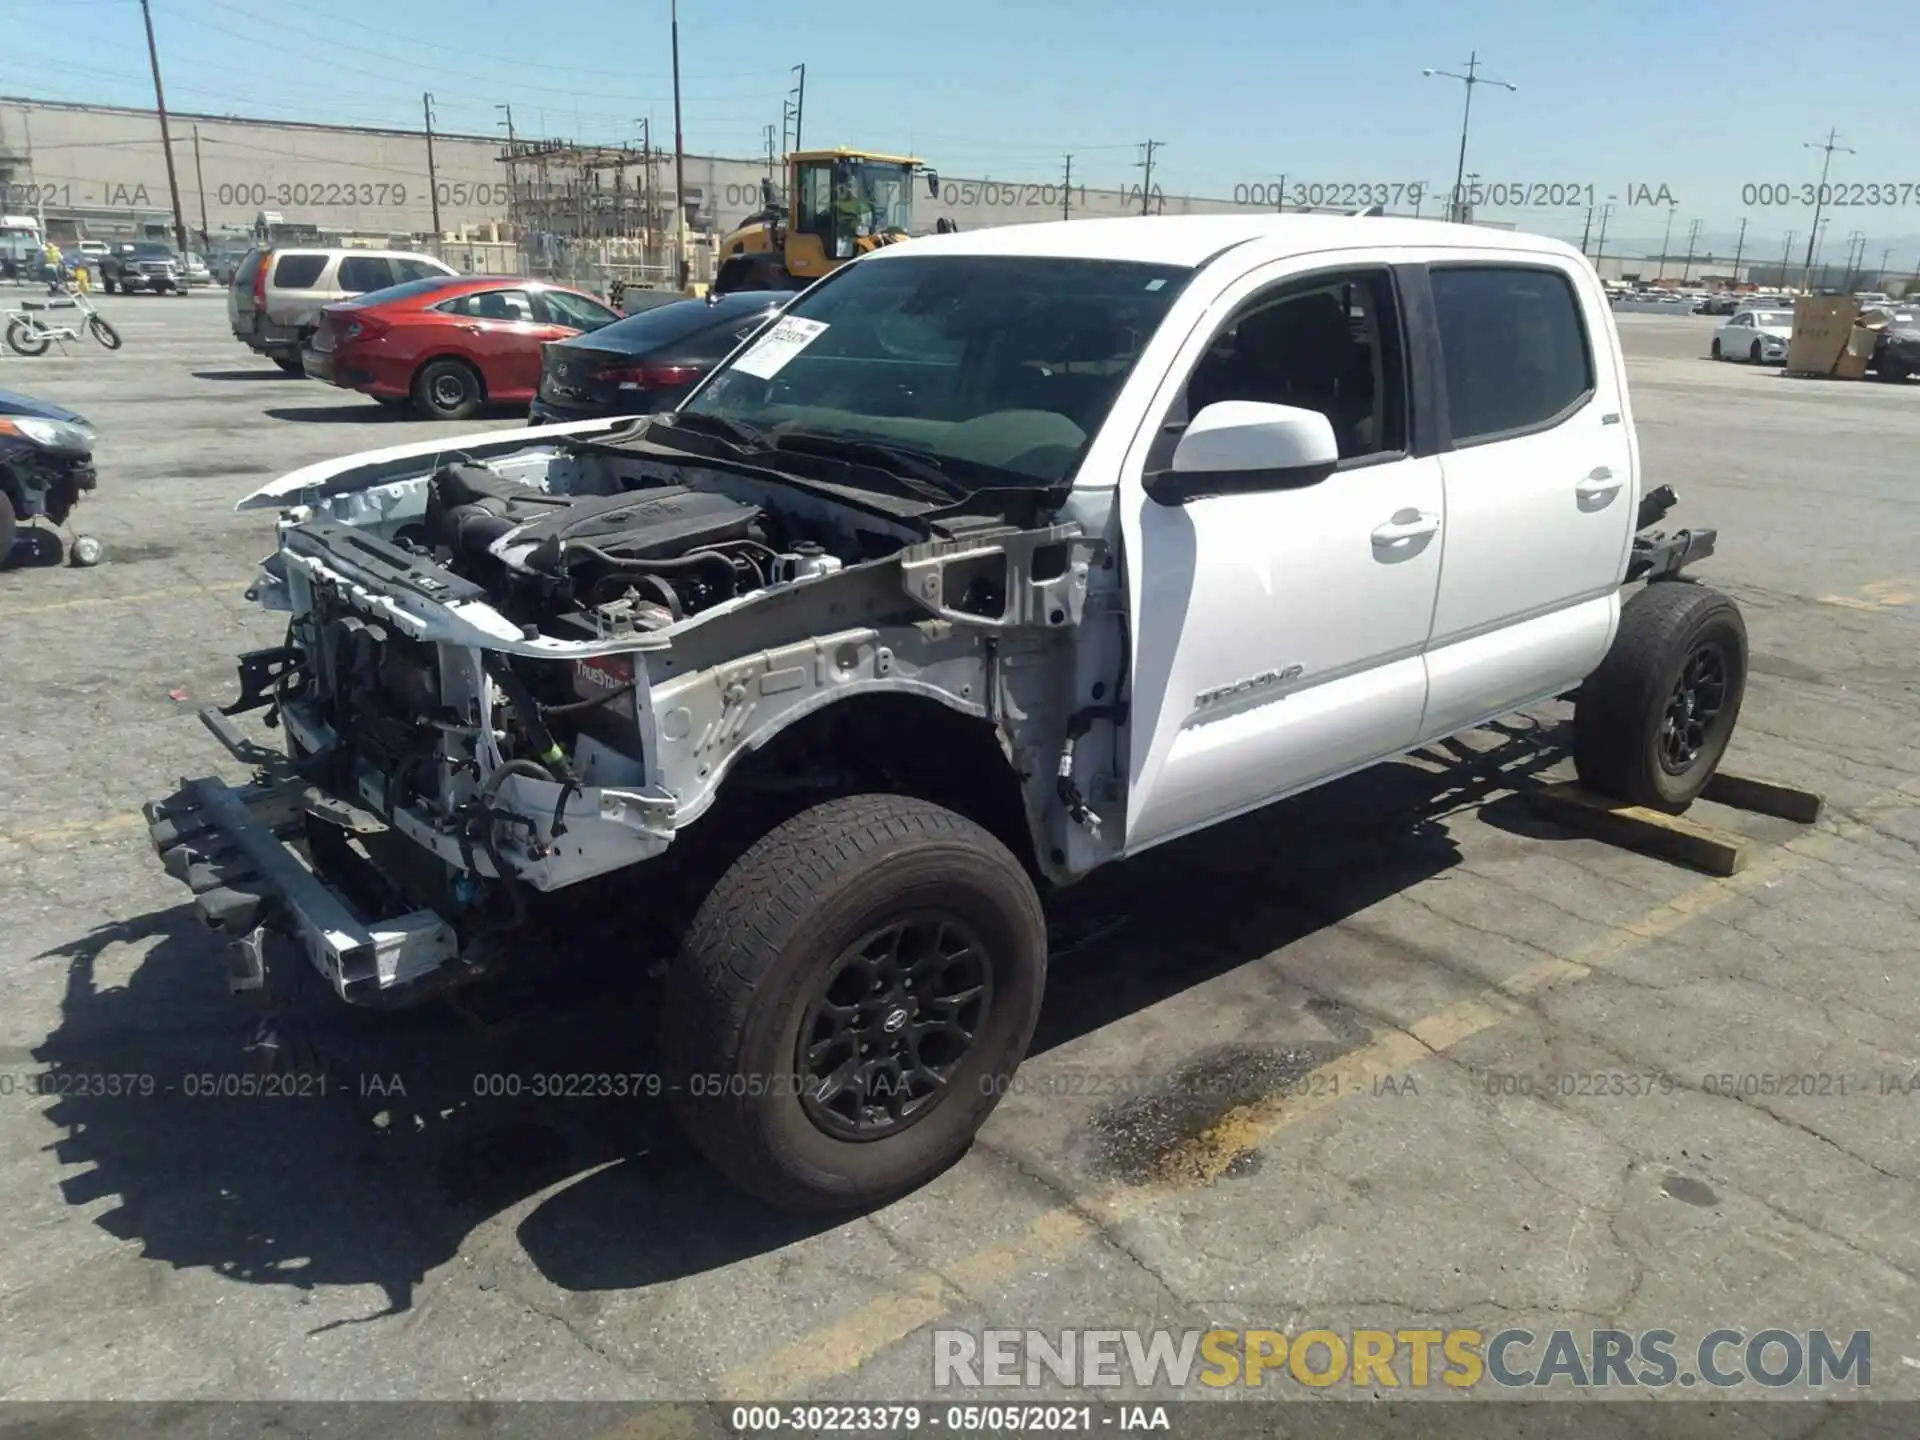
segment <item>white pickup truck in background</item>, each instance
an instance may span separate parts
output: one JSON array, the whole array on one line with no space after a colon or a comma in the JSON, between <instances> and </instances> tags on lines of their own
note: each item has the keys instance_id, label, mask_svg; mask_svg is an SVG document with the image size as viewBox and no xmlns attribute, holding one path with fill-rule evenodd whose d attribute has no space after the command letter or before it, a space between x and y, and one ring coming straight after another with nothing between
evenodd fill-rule
<instances>
[{"instance_id":1,"label":"white pickup truck in background","mask_svg":"<svg viewBox=\"0 0 1920 1440\"><path fill-rule=\"evenodd\" d=\"M1082 221L927 237L853 262L799 296L667 416L482 434L379 451L294 472L242 503L280 511L279 547L251 593L290 621L285 646L241 657L242 699L205 719L233 752L263 765L255 787L200 780L148 809L154 844L210 923L230 931L235 988L270 990L282 955L317 966L347 1002L393 1006L563 951L570 918L619 913L636 974L665 957L661 1055L693 1141L740 1184L775 1204L812 1209L868 1204L916 1186L962 1153L1027 1051L1046 980L1042 889L1534 703L1577 692L1575 762L1589 787L1677 812L1700 793L1728 743L1744 691L1746 632L1731 600L1676 576L1714 546L1712 531L1643 536L1675 497L1644 490L1622 359L1604 290L1582 255L1546 238L1400 219L1236 216ZM225 717L264 707L287 756L268 760Z\"/></svg>"}]
</instances>

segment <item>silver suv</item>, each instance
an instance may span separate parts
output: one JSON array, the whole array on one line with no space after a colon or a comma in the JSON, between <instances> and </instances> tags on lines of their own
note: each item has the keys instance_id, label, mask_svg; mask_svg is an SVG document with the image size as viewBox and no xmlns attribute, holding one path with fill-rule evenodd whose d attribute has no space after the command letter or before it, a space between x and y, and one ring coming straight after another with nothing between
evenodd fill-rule
<instances>
[{"instance_id":1,"label":"silver suv","mask_svg":"<svg viewBox=\"0 0 1920 1440\"><path fill-rule=\"evenodd\" d=\"M321 307L362 294L418 279L458 273L433 256L410 252L361 249L255 248L242 259L229 288L229 318L234 336L290 373L302 374L301 346L317 322Z\"/></svg>"}]
</instances>

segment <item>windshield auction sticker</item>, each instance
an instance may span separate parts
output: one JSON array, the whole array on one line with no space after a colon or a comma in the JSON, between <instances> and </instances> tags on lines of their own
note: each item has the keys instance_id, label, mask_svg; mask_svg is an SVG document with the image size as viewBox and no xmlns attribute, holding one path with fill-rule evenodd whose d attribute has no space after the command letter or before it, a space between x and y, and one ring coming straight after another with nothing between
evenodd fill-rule
<instances>
[{"instance_id":1,"label":"windshield auction sticker","mask_svg":"<svg viewBox=\"0 0 1920 1440\"><path fill-rule=\"evenodd\" d=\"M825 323L798 317L784 317L744 355L733 364L732 370L770 380L830 326Z\"/></svg>"}]
</instances>

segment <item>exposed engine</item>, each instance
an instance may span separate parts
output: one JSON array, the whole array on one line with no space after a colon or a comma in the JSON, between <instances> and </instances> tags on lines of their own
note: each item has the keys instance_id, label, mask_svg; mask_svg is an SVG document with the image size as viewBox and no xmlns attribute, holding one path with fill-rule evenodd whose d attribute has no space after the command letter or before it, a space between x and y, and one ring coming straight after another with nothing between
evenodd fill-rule
<instances>
[{"instance_id":1,"label":"exposed engine","mask_svg":"<svg viewBox=\"0 0 1920 1440\"><path fill-rule=\"evenodd\" d=\"M456 464L433 477L425 520L427 541L452 572L484 589L495 606L518 621L585 639L660 628L770 584L836 570L842 562L763 507L688 486L662 485L605 496L567 497L538 493L481 467Z\"/></svg>"}]
</instances>

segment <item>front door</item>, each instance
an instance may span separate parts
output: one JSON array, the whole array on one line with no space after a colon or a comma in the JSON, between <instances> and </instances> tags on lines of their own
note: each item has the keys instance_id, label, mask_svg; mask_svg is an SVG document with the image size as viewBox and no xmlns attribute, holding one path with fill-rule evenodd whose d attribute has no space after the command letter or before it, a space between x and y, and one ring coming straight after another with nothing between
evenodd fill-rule
<instances>
[{"instance_id":1,"label":"front door","mask_svg":"<svg viewBox=\"0 0 1920 1440\"><path fill-rule=\"evenodd\" d=\"M1127 851L1166 840L1412 745L1427 694L1423 658L1438 583L1444 514L1439 461L1411 442L1406 338L1394 275L1383 265L1310 270L1295 260L1267 265L1236 281L1214 308L1224 320L1193 335L1150 417L1162 430L1121 491L1135 634ZM1245 488L1169 505L1140 490L1142 472L1164 465L1182 420L1221 400L1259 400L1321 410L1332 420L1342 459L1330 475L1288 488Z\"/></svg>"},{"instance_id":2,"label":"front door","mask_svg":"<svg viewBox=\"0 0 1920 1440\"><path fill-rule=\"evenodd\" d=\"M1600 662L1611 639L1638 506L1637 459L1615 347L1604 342L1612 321L1597 282L1585 268L1517 256L1515 263L1436 263L1428 268L1446 399L1443 455L1448 531L1428 658L1430 698L1421 738L1438 737L1576 684Z\"/></svg>"}]
</instances>

